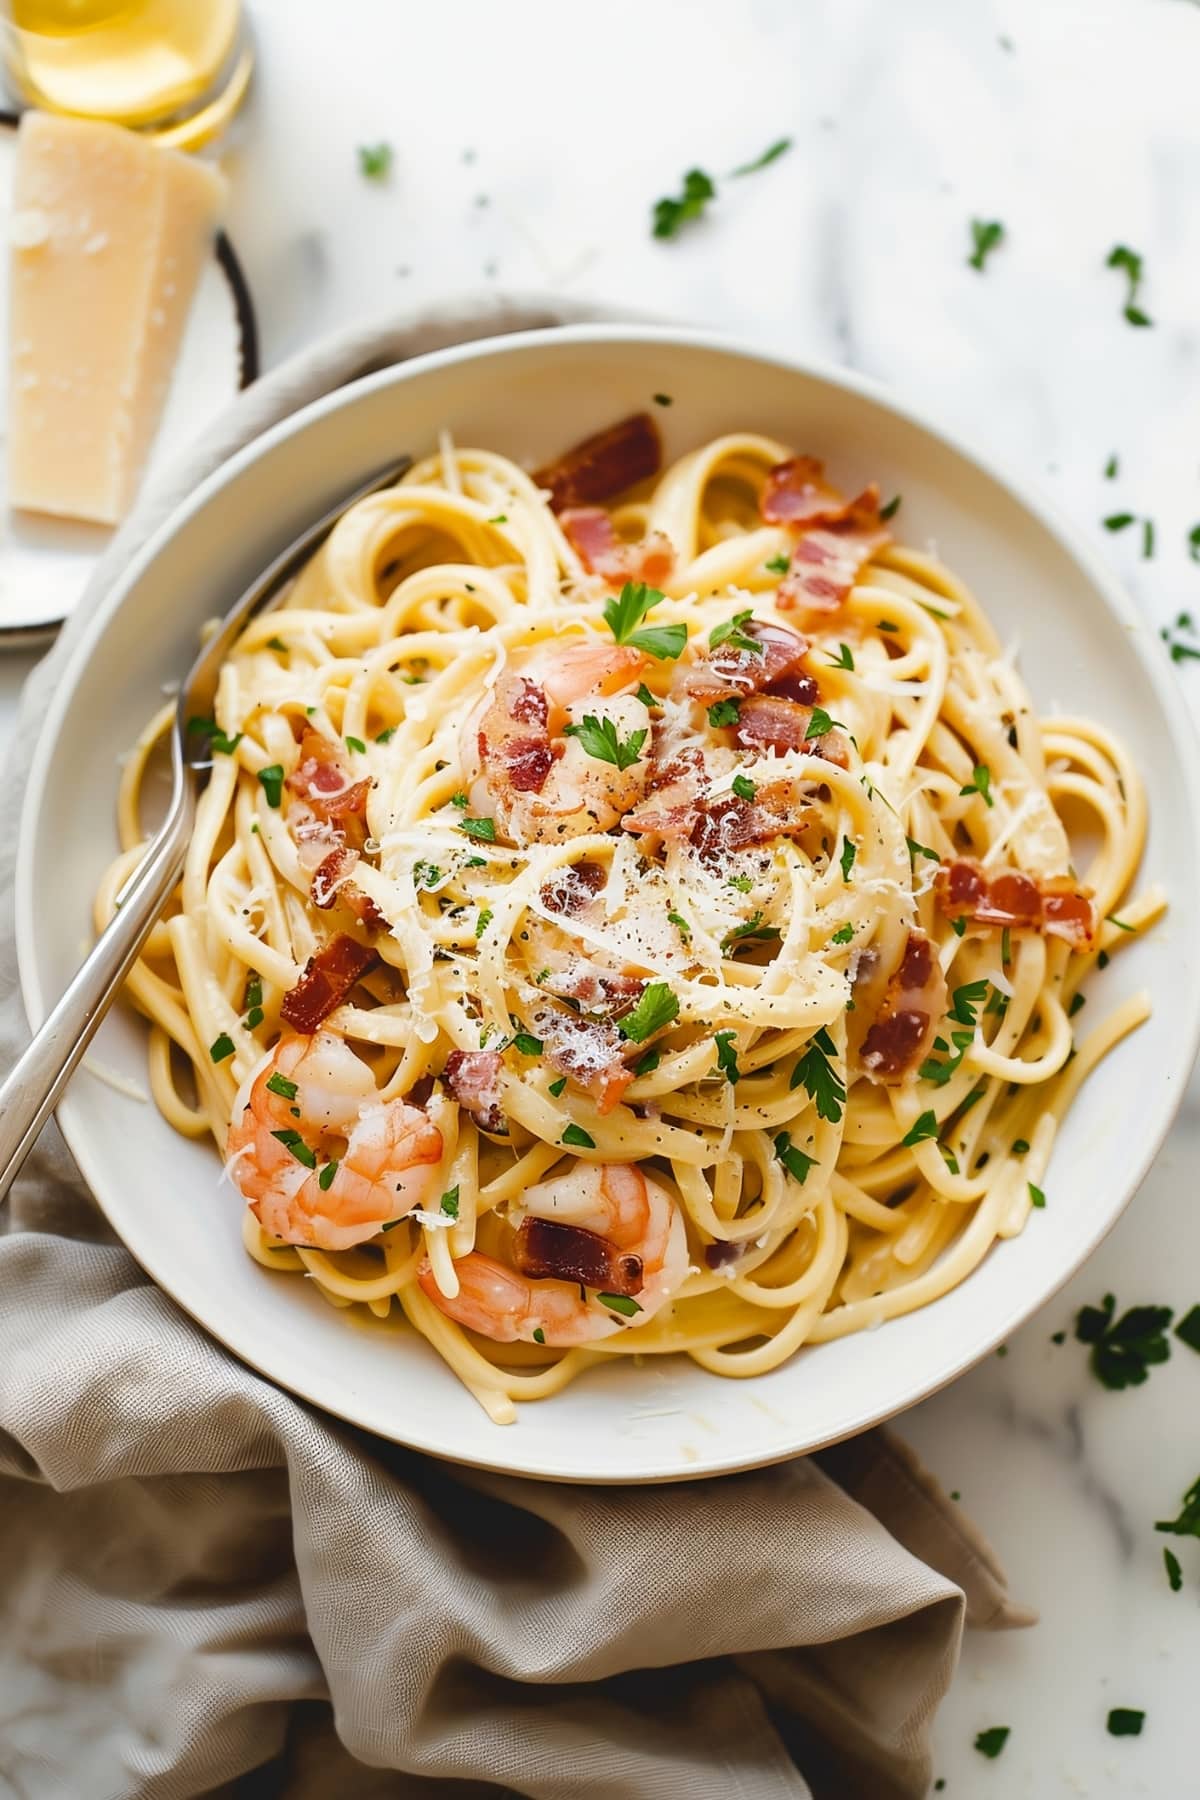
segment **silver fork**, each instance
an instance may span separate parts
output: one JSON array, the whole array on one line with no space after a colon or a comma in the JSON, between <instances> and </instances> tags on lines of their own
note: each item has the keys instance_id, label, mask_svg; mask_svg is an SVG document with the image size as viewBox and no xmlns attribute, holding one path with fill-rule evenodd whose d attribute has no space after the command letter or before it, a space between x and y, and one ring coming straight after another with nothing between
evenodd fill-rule
<instances>
[{"instance_id":1,"label":"silver fork","mask_svg":"<svg viewBox=\"0 0 1200 1800\"><path fill-rule=\"evenodd\" d=\"M173 788L167 816L121 895L118 911L0 1088L0 1204L57 1102L182 873L200 792L211 768L212 747L207 734L188 727L190 722L212 716L221 664L244 626L273 603L284 583L300 569L350 505L396 482L412 463L406 457L348 495L282 552L240 597L196 658L180 691L171 741Z\"/></svg>"}]
</instances>

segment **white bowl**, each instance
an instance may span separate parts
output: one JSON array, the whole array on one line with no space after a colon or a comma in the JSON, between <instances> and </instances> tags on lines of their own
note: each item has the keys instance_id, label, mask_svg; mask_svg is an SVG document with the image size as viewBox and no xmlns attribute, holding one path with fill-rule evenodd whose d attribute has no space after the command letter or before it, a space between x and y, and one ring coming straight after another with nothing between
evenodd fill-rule
<instances>
[{"instance_id":1,"label":"white bowl","mask_svg":"<svg viewBox=\"0 0 1200 1800\"><path fill-rule=\"evenodd\" d=\"M1092 1018L1143 986L1153 995L1154 1016L1094 1072L1064 1124L1045 1183L1048 1203L1017 1240L998 1245L965 1283L932 1306L870 1332L801 1352L786 1367L748 1381L721 1380L680 1359L612 1362L554 1398L523 1408L516 1426L495 1427L422 1339L334 1311L303 1281L271 1277L242 1252L239 1198L219 1176L213 1147L180 1139L154 1110L82 1070L58 1112L65 1135L110 1221L147 1272L212 1334L260 1372L331 1412L386 1437L463 1462L551 1478L624 1482L695 1476L760 1464L812 1449L889 1417L969 1368L1055 1291L1108 1231L1141 1181L1177 1107L1196 1047L1200 1012L1196 933L1188 920L1199 885L1195 800L1200 784L1193 734L1161 650L1106 571L1043 508L958 445L857 377L766 356L707 334L608 324L520 335L444 351L370 377L292 416L214 473L156 535L111 594L77 648L44 723L23 815L17 884L19 961L26 1007L36 1021L66 984L90 935L90 895L113 850L117 760L172 679L187 669L202 620L221 611L279 549L358 480L403 452L428 452L439 427L535 466L585 434L668 393L674 404L655 410L670 457L733 428L763 431L824 457L847 492L871 478L904 497L903 537L935 548L980 596L1003 638L1020 641L1024 671L1039 705L1086 711L1120 730L1149 784L1152 824L1142 879L1162 882L1174 902L1165 920L1088 984ZM91 1057L145 1088L143 1026L120 1007L107 1019Z\"/></svg>"}]
</instances>

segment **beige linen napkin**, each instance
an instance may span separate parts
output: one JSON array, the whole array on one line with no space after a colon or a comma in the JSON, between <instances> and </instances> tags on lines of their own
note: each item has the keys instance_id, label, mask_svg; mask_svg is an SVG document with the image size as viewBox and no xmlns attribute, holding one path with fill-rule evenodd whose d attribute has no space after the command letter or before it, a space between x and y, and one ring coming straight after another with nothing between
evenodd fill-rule
<instances>
[{"instance_id":1,"label":"beige linen napkin","mask_svg":"<svg viewBox=\"0 0 1200 1800\"><path fill-rule=\"evenodd\" d=\"M111 1235L51 1126L14 1191L9 1231L0 1241L0 1784L25 1800L268 1794L303 1800L512 1794L584 1800L911 1800L929 1786L928 1724L954 1668L964 1616L981 1625L1019 1624L991 1553L899 1443L881 1431L809 1460L720 1480L629 1490L569 1487L457 1470L378 1441L313 1411L231 1359L151 1284ZM16 986L11 917L17 811L32 739L64 659L91 609L147 534L214 465L296 407L371 369L453 341L598 315L584 307L493 300L352 331L308 351L251 388L138 508L109 551L57 647L31 677L0 808L0 1058L7 1067L27 1034Z\"/></svg>"}]
</instances>

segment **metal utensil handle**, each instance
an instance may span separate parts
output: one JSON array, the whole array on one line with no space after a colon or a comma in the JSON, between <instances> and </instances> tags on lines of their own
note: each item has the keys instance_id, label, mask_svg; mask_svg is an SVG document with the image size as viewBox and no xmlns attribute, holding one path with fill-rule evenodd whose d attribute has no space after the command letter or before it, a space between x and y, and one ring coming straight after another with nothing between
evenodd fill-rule
<instances>
[{"instance_id":1,"label":"metal utensil handle","mask_svg":"<svg viewBox=\"0 0 1200 1800\"><path fill-rule=\"evenodd\" d=\"M104 1017L111 998L129 971L181 873L185 859L191 807L182 791L178 789L168 819L122 895L120 907L0 1088L0 1204Z\"/></svg>"}]
</instances>

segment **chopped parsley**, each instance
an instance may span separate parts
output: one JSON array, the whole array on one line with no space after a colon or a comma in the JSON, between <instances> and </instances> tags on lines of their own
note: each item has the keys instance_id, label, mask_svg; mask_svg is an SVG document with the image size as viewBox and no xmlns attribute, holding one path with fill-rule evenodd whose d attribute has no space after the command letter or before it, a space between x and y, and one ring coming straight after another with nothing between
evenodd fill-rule
<instances>
[{"instance_id":1,"label":"chopped parsley","mask_svg":"<svg viewBox=\"0 0 1200 1800\"><path fill-rule=\"evenodd\" d=\"M735 1046L736 1034L732 1029L716 1032L714 1040L717 1054L717 1063L730 1085L736 1085L741 1077Z\"/></svg>"},{"instance_id":2,"label":"chopped parsley","mask_svg":"<svg viewBox=\"0 0 1200 1800\"><path fill-rule=\"evenodd\" d=\"M938 1122L932 1110L925 1110L919 1117L900 1142L906 1147L914 1147L924 1141L938 1138Z\"/></svg>"},{"instance_id":3,"label":"chopped parsley","mask_svg":"<svg viewBox=\"0 0 1200 1800\"><path fill-rule=\"evenodd\" d=\"M267 1090L289 1102L294 1101L298 1091L298 1085L284 1076L278 1071L274 1071L266 1083Z\"/></svg>"},{"instance_id":4,"label":"chopped parsley","mask_svg":"<svg viewBox=\"0 0 1200 1800\"><path fill-rule=\"evenodd\" d=\"M465 811L469 803L467 794L461 791L457 791L450 796L450 804L459 809Z\"/></svg>"},{"instance_id":5,"label":"chopped parsley","mask_svg":"<svg viewBox=\"0 0 1200 1800\"><path fill-rule=\"evenodd\" d=\"M1135 522L1135 515L1128 512L1119 512L1106 516L1102 521L1104 528L1111 533L1120 532Z\"/></svg>"},{"instance_id":6,"label":"chopped parsley","mask_svg":"<svg viewBox=\"0 0 1200 1800\"><path fill-rule=\"evenodd\" d=\"M967 260L969 266L979 272L984 272L986 258L1003 242L1005 235L1004 225L999 221L985 221L973 218L969 221L972 250Z\"/></svg>"},{"instance_id":7,"label":"chopped parsley","mask_svg":"<svg viewBox=\"0 0 1200 1800\"><path fill-rule=\"evenodd\" d=\"M635 696L648 709L661 707L662 701L649 690L645 683L640 683Z\"/></svg>"},{"instance_id":8,"label":"chopped parsley","mask_svg":"<svg viewBox=\"0 0 1200 1800\"><path fill-rule=\"evenodd\" d=\"M1142 554L1143 560L1153 559L1155 546L1155 528L1152 520L1147 518L1142 521L1143 527Z\"/></svg>"},{"instance_id":9,"label":"chopped parsley","mask_svg":"<svg viewBox=\"0 0 1200 1800\"><path fill-rule=\"evenodd\" d=\"M1043 1190L1030 1181L1027 1185L1032 1207L1039 1209L1044 1209L1046 1205L1046 1198Z\"/></svg>"},{"instance_id":10,"label":"chopped parsley","mask_svg":"<svg viewBox=\"0 0 1200 1800\"><path fill-rule=\"evenodd\" d=\"M339 1161L332 1160L327 1163L318 1176L318 1185L322 1192L328 1192L332 1185L339 1167Z\"/></svg>"},{"instance_id":11,"label":"chopped parsley","mask_svg":"<svg viewBox=\"0 0 1200 1800\"><path fill-rule=\"evenodd\" d=\"M644 989L635 1007L617 1024L621 1035L633 1042L642 1042L674 1021L679 1015L679 1000L666 982L651 982Z\"/></svg>"},{"instance_id":12,"label":"chopped parsley","mask_svg":"<svg viewBox=\"0 0 1200 1800\"><path fill-rule=\"evenodd\" d=\"M207 740L208 745L211 750L222 754L233 755L244 734L239 732L231 738L217 726L214 719L194 717L188 720L186 729L188 734L203 735Z\"/></svg>"},{"instance_id":13,"label":"chopped parsley","mask_svg":"<svg viewBox=\"0 0 1200 1800\"><path fill-rule=\"evenodd\" d=\"M1200 1478L1196 1479L1184 1495L1179 1515L1172 1521L1157 1521L1154 1526L1156 1531L1175 1535L1200 1537Z\"/></svg>"},{"instance_id":14,"label":"chopped parsley","mask_svg":"<svg viewBox=\"0 0 1200 1800\"><path fill-rule=\"evenodd\" d=\"M1076 1340L1091 1347L1090 1365L1098 1380L1111 1391L1119 1391L1131 1386L1140 1386L1147 1380L1152 1366L1166 1361L1170 1354L1170 1344L1166 1334L1173 1316L1172 1308L1149 1305L1131 1307L1115 1320L1116 1303L1114 1296L1110 1293L1105 1295L1100 1307L1084 1306L1076 1316L1075 1333Z\"/></svg>"},{"instance_id":15,"label":"chopped parsley","mask_svg":"<svg viewBox=\"0 0 1200 1800\"><path fill-rule=\"evenodd\" d=\"M641 1057L634 1067L635 1076L640 1077L653 1073L659 1066L661 1061L661 1051L655 1047Z\"/></svg>"},{"instance_id":16,"label":"chopped parsley","mask_svg":"<svg viewBox=\"0 0 1200 1800\"><path fill-rule=\"evenodd\" d=\"M879 510L878 516L881 521L886 522L894 517L902 503L902 495L898 493Z\"/></svg>"},{"instance_id":17,"label":"chopped parsley","mask_svg":"<svg viewBox=\"0 0 1200 1800\"><path fill-rule=\"evenodd\" d=\"M415 886L431 889L442 879L442 872L438 866L419 860L413 865L412 874Z\"/></svg>"},{"instance_id":18,"label":"chopped parsley","mask_svg":"<svg viewBox=\"0 0 1200 1800\"><path fill-rule=\"evenodd\" d=\"M919 1066L918 1077L943 1087L958 1072L967 1049L973 1041L977 1010L986 997L988 982L982 979L961 986L954 991L949 1018L962 1028L951 1032L949 1045L943 1037L935 1039L933 1048L948 1052L953 1045L953 1054L948 1054L943 1062L929 1057Z\"/></svg>"},{"instance_id":19,"label":"chopped parsley","mask_svg":"<svg viewBox=\"0 0 1200 1800\"><path fill-rule=\"evenodd\" d=\"M739 611L710 630L708 642L713 650L726 642L731 648L762 656L766 654L763 644L745 633L744 628L753 616L752 609L748 608Z\"/></svg>"},{"instance_id":20,"label":"chopped parsley","mask_svg":"<svg viewBox=\"0 0 1200 1800\"><path fill-rule=\"evenodd\" d=\"M501 513L489 518L487 524L498 526L507 524L508 520L506 514Z\"/></svg>"},{"instance_id":21,"label":"chopped parsley","mask_svg":"<svg viewBox=\"0 0 1200 1800\"><path fill-rule=\"evenodd\" d=\"M684 938L690 938L692 928L684 916L673 910L667 913L668 922L673 923Z\"/></svg>"},{"instance_id":22,"label":"chopped parsley","mask_svg":"<svg viewBox=\"0 0 1200 1800\"><path fill-rule=\"evenodd\" d=\"M1140 1735L1145 1717L1145 1711L1126 1708L1115 1708L1110 1710L1107 1716L1106 1727L1109 1734L1118 1737Z\"/></svg>"},{"instance_id":23,"label":"chopped parsley","mask_svg":"<svg viewBox=\"0 0 1200 1800\"><path fill-rule=\"evenodd\" d=\"M731 783L731 790L736 797L749 802L755 799L757 791L756 785L746 777L739 774L734 777Z\"/></svg>"},{"instance_id":24,"label":"chopped parsley","mask_svg":"<svg viewBox=\"0 0 1200 1800\"><path fill-rule=\"evenodd\" d=\"M443 1193L441 1197L439 1211L444 1215L452 1219L457 1219L459 1215L460 1191L460 1185L456 1184L453 1188Z\"/></svg>"},{"instance_id":25,"label":"chopped parsley","mask_svg":"<svg viewBox=\"0 0 1200 1800\"><path fill-rule=\"evenodd\" d=\"M532 1335L533 1341L543 1346L546 1342L544 1330L540 1327L536 1327L533 1331Z\"/></svg>"},{"instance_id":26,"label":"chopped parsley","mask_svg":"<svg viewBox=\"0 0 1200 1800\"><path fill-rule=\"evenodd\" d=\"M777 927L763 925L761 911L756 910L750 920L730 930L721 942L722 952L728 954L737 942L750 938L757 938L765 941L778 940L781 934Z\"/></svg>"},{"instance_id":27,"label":"chopped parsley","mask_svg":"<svg viewBox=\"0 0 1200 1800\"><path fill-rule=\"evenodd\" d=\"M804 1054L795 1065L789 1084L791 1090L803 1085L816 1107L818 1116L831 1123L837 1123L841 1118L846 1099L846 1088L832 1064L838 1053L826 1028L821 1027L815 1034Z\"/></svg>"},{"instance_id":28,"label":"chopped parsley","mask_svg":"<svg viewBox=\"0 0 1200 1800\"><path fill-rule=\"evenodd\" d=\"M477 941L481 938L494 917L491 909L484 908L479 912L474 934Z\"/></svg>"},{"instance_id":29,"label":"chopped parsley","mask_svg":"<svg viewBox=\"0 0 1200 1800\"><path fill-rule=\"evenodd\" d=\"M1000 1755L1010 1734L1010 1727L997 1726L981 1731L974 1740L974 1747L981 1755L993 1760Z\"/></svg>"},{"instance_id":30,"label":"chopped parsley","mask_svg":"<svg viewBox=\"0 0 1200 1800\"><path fill-rule=\"evenodd\" d=\"M210 1057L213 1063L218 1063L231 1057L235 1054L235 1046L230 1036L226 1033L221 1033L214 1041L210 1047Z\"/></svg>"},{"instance_id":31,"label":"chopped parsley","mask_svg":"<svg viewBox=\"0 0 1200 1800\"><path fill-rule=\"evenodd\" d=\"M278 1140L302 1165L310 1169L316 1169L316 1156L304 1141L299 1132L290 1128L271 1132L271 1136Z\"/></svg>"},{"instance_id":32,"label":"chopped parsley","mask_svg":"<svg viewBox=\"0 0 1200 1800\"><path fill-rule=\"evenodd\" d=\"M261 976L256 973L250 973L245 983L242 1003L243 1009L254 1009L262 1006L263 1000L263 990Z\"/></svg>"},{"instance_id":33,"label":"chopped parsley","mask_svg":"<svg viewBox=\"0 0 1200 1800\"><path fill-rule=\"evenodd\" d=\"M376 735L375 742L378 744L386 744L394 735L397 727L393 725L386 728Z\"/></svg>"},{"instance_id":34,"label":"chopped parsley","mask_svg":"<svg viewBox=\"0 0 1200 1800\"><path fill-rule=\"evenodd\" d=\"M738 699L722 699L709 706L707 710L708 724L716 729L736 725L740 716L740 704Z\"/></svg>"},{"instance_id":35,"label":"chopped parsley","mask_svg":"<svg viewBox=\"0 0 1200 1800\"><path fill-rule=\"evenodd\" d=\"M798 1184L803 1185L811 1168L816 1164L817 1159L792 1145L790 1133L783 1131L774 1137L774 1147L776 1156L787 1171Z\"/></svg>"},{"instance_id":36,"label":"chopped parsley","mask_svg":"<svg viewBox=\"0 0 1200 1800\"><path fill-rule=\"evenodd\" d=\"M910 859L914 861L919 857L938 863L941 859L938 852L910 837L906 837L906 842L910 855Z\"/></svg>"},{"instance_id":37,"label":"chopped parsley","mask_svg":"<svg viewBox=\"0 0 1200 1800\"><path fill-rule=\"evenodd\" d=\"M668 407L673 404L673 397L664 393L656 393L652 396L653 402L663 407Z\"/></svg>"},{"instance_id":38,"label":"chopped parsley","mask_svg":"<svg viewBox=\"0 0 1200 1800\"><path fill-rule=\"evenodd\" d=\"M785 575L790 567L790 558L787 553L778 553L766 561L765 567L768 572Z\"/></svg>"},{"instance_id":39,"label":"chopped parsley","mask_svg":"<svg viewBox=\"0 0 1200 1800\"><path fill-rule=\"evenodd\" d=\"M1142 255L1118 243L1112 249L1106 261L1105 267L1122 271L1126 275L1128 286L1123 315L1127 323L1137 327L1149 327L1154 323L1136 303L1144 275Z\"/></svg>"},{"instance_id":40,"label":"chopped parsley","mask_svg":"<svg viewBox=\"0 0 1200 1800\"><path fill-rule=\"evenodd\" d=\"M1200 1305L1194 1305L1174 1329L1174 1335L1190 1349L1200 1355Z\"/></svg>"},{"instance_id":41,"label":"chopped parsley","mask_svg":"<svg viewBox=\"0 0 1200 1800\"><path fill-rule=\"evenodd\" d=\"M392 146L384 140L372 146L359 146L357 152L360 171L365 178L375 181L384 181L390 172L393 156Z\"/></svg>"},{"instance_id":42,"label":"chopped parsley","mask_svg":"<svg viewBox=\"0 0 1200 1800\"><path fill-rule=\"evenodd\" d=\"M594 759L614 765L621 772L641 760L641 751L647 735L646 728L633 731L624 742L619 738L615 724L611 719L587 715L580 724L568 724L564 729L564 735L577 737L586 753Z\"/></svg>"},{"instance_id":43,"label":"chopped parsley","mask_svg":"<svg viewBox=\"0 0 1200 1800\"><path fill-rule=\"evenodd\" d=\"M662 240L674 238L685 223L701 217L709 201L716 197L716 187L711 177L702 169L694 168L685 173L680 194L676 197L664 197L656 202L653 209L652 236Z\"/></svg>"},{"instance_id":44,"label":"chopped parsley","mask_svg":"<svg viewBox=\"0 0 1200 1800\"><path fill-rule=\"evenodd\" d=\"M840 858L840 864L843 882L849 883L857 852L857 845L848 837L844 837Z\"/></svg>"},{"instance_id":45,"label":"chopped parsley","mask_svg":"<svg viewBox=\"0 0 1200 1800\"><path fill-rule=\"evenodd\" d=\"M1106 915L1106 921L1121 931L1128 933L1134 933L1135 927L1121 920L1114 915Z\"/></svg>"},{"instance_id":46,"label":"chopped parsley","mask_svg":"<svg viewBox=\"0 0 1200 1800\"><path fill-rule=\"evenodd\" d=\"M536 1056L541 1054L544 1048L543 1040L530 1033L522 1032L517 1032L512 1041L513 1047L521 1054L527 1056Z\"/></svg>"},{"instance_id":47,"label":"chopped parsley","mask_svg":"<svg viewBox=\"0 0 1200 1800\"><path fill-rule=\"evenodd\" d=\"M274 809L280 808L284 775L282 764L277 763L268 766L258 772L258 779L263 789L269 806Z\"/></svg>"},{"instance_id":48,"label":"chopped parsley","mask_svg":"<svg viewBox=\"0 0 1200 1800\"><path fill-rule=\"evenodd\" d=\"M831 656L830 661L830 666L839 667L851 671L855 671L855 664L853 654L849 646L842 641L839 645L839 655L835 657Z\"/></svg>"},{"instance_id":49,"label":"chopped parsley","mask_svg":"<svg viewBox=\"0 0 1200 1800\"><path fill-rule=\"evenodd\" d=\"M661 592L644 584L626 582L616 600L610 599L604 605L604 617L617 644L628 644L658 659L676 659L687 645L687 627L683 623L638 629L643 618L666 597Z\"/></svg>"},{"instance_id":50,"label":"chopped parsley","mask_svg":"<svg viewBox=\"0 0 1200 1800\"><path fill-rule=\"evenodd\" d=\"M1028 1152L1030 1148L1030 1144L1027 1140L1019 1138L1013 1141L1011 1148L1012 1155L1022 1156Z\"/></svg>"},{"instance_id":51,"label":"chopped parsley","mask_svg":"<svg viewBox=\"0 0 1200 1800\"><path fill-rule=\"evenodd\" d=\"M995 803L990 791L990 771L987 765L979 764L974 767L971 780L960 789L960 797L967 797L977 792L982 798L990 809Z\"/></svg>"},{"instance_id":52,"label":"chopped parsley","mask_svg":"<svg viewBox=\"0 0 1200 1800\"><path fill-rule=\"evenodd\" d=\"M267 642L267 647L273 650L286 653L288 648L287 644L277 636L272 636Z\"/></svg>"},{"instance_id":53,"label":"chopped parsley","mask_svg":"<svg viewBox=\"0 0 1200 1800\"><path fill-rule=\"evenodd\" d=\"M1086 1005L1086 997L1081 993L1077 992L1072 997L1067 1009L1067 1014L1068 1018L1073 1018Z\"/></svg>"},{"instance_id":54,"label":"chopped parsley","mask_svg":"<svg viewBox=\"0 0 1200 1800\"><path fill-rule=\"evenodd\" d=\"M731 887L742 893L749 893L753 885L752 878L746 875L736 875L728 878L726 885Z\"/></svg>"},{"instance_id":55,"label":"chopped parsley","mask_svg":"<svg viewBox=\"0 0 1200 1800\"><path fill-rule=\"evenodd\" d=\"M557 1098L561 1096L567 1085L567 1080L566 1076L561 1076L549 1084L549 1090L550 1094Z\"/></svg>"},{"instance_id":56,"label":"chopped parsley","mask_svg":"<svg viewBox=\"0 0 1200 1800\"><path fill-rule=\"evenodd\" d=\"M1114 479L1117 475L1119 471L1118 456L1114 453L1109 459L1105 467L1103 472L1106 479Z\"/></svg>"},{"instance_id":57,"label":"chopped parsley","mask_svg":"<svg viewBox=\"0 0 1200 1800\"><path fill-rule=\"evenodd\" d=\"M566 1146L595 1149L595 1141L587 1131L573 1123L569 1123L562 1132L561 1143Z\"/></svg>"},{"instance_id":58,"label":"chopped parsley","mask_svg":"<svg viewBox=\"0 0 1200 1800\"><path fill-rule=\"evenodd\" d=\"M889 620L882 619L878 621L877 628L879 631L887 633L898 633L900 628L897 624Z\"/></svg>"},{"instance_id":59,"label":"chopped parsley","mask_svg":"<svg viewBox=\"0 0 1200 1800\"><path fill-rule=\"evenodd\" d=\"M601 1292L597 1292L596 1298L599 1302L622 1316L632 1317L641 1312L642 1308L638 1301L630 1296L618 1295Z\"/></svg>"},{"instance_id":60,"label":"chopped parsley","mask_svg":"<svg viewBox=\"0 0 1200 1800\"><path fill-rule=\"evenodd\" d=\"M470 837L479 841L492 843L496 841L495 821L490 817L476 818L466 817L460 821L457 828Z\"/></svg>"},{"instance_id":61,"label":"chopped parsley","mask_svg":"<svg viewBox=\"0 0 1200 1800\"><path fill-rule=\"evenodd\" d=\"M1163 1559L1169 1585L1172 1592L1177 1592L1181 1590L1183 1582L1181 1566L1178 1559L1169 1547L1163 1546Z\"/></svg>"},{"instance_id":62,"label":"chopped parsley","mask_svg":"<svg viewBox=\"0 0 1200 1800\"><path fill-rule=\"evenodd\" d=\"M759 171L768 166L789 151L793 145L793 138L785 137L775 141L756 158L731 170L732 178L740 178Z\"/></svg>"},{"instance_id":63,"label":"chopped parsley","mask_svg":"<svg viewBox=\"0 0 1200 1800\"><path fill-rule=\"evenodd\" d=\"M841 722L833 719L827 711L817 705L813 710L805 732L805 741L825 736L835 728L845 729Z\"/></svg>"},{"instance_id":64,"label":"chopped parsley","mask_svg":"<svg viewBox=\"0 0 1200 1800\"><path fill-rule=\"evenodd\" d=\"M364 741L354 736L347 735L344 740L347 746L351 751L359 753L365 753L366 749L366 745Z\"/></svg>"},{"instance_id":65,"label":"chopped parsley","mask_svg":"<svg viewBox=\"0 0 1200 1800\"><path fill-rule=\"evenodd\" d=\"M843 945L850 942L854 938L856 928L853 923L847 922L832 934L831 942L838 945Z\"/></svg>"}]
</instances>

